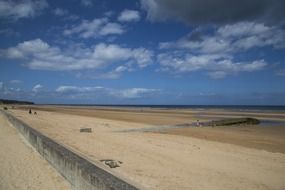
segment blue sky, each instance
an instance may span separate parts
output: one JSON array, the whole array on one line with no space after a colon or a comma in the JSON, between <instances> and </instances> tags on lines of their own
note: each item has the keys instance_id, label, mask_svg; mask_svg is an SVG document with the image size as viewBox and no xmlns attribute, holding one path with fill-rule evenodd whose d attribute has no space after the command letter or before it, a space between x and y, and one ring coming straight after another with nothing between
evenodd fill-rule
<instances>
[{"instance_id":1,"label":"blue sky","mask_svg":"<svg viewBox=\"0 0 285 190\"><path fill-rule=\"evenodd\" d=\"M39 103L137 104L159 104L262 105L285 105L285 50L285 2L281 0L246 0L236 1L214 0L142 0L132 1L68 0L64 1L40 0L0 0L0 98L26 100L30 100Z\"/></svg>"}]
</instances>

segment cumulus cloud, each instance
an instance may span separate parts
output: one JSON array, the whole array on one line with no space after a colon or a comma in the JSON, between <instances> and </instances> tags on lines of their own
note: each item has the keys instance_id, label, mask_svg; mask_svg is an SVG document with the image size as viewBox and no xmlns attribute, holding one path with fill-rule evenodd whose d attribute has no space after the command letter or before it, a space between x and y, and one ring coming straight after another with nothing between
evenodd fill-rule
<instances>
[{"instance_id":1,"label":"cumulus cloud","mask_svg":"<svg viewBox=\"0 0 285 190\"><path fill-rule=\"evenodd\" d=\"M44 87L40 84L35 85L32 89L32 92L37 93L43 90Z\"/></svg>"},{"instance_id":2,"label":"cumulus cloud","mask_svg":"<svg viewBox=\"0 0 285 190\"><path fill-rule=\"evenodd\" d=\"M140 20L140 15L138 11L134 10L130 10L126 9L127 10L122 11L118 18L119 21L124 22L135 22Z\"/></svg>"},{"instance_id":3,"label":"cumulus cloud","mask_svg":"<svg viewBox=\"0 0 285 190\"><path fill-rule=\"evenodd\" d=\"M20 1L10 0L0 0L0 18L10 19L14 19L16 20L22 18L34 17L35 16L41 13L44 9L48 7L48 5L46 1L44 0L24 0Z\"/></svg>"},{"instance_id":4,"label":"cumulus cloud","mask_svg":"<svg viewBox=\"0 0 285 190\"><path fill-rule=\"evenodd\" d=\"M224 25L214 30L213 35L205 34L201 31L197 30L194 31L188 35L176 41L172 42L164 42L159 44L161 49L173 48L184 49L188 49L205 53L228 52L237 52L246 50L257 47L263 47L270 46L274 48L281 48L285 47L285 31L281 27L273 26L267 26L263 24L259 23L247 22L240 22L240 23Z\"/></svg>"},{"instance_id":5,"label":"cumulus cloud","mask_svg":"<svg viewBox=\"0 0 285 190\"><path fill-rule=\"evenodd\" d=\"M147 12L147 18L152 21L164 21L169 19L182 21L191 24L220 24L254 20L269 23L284 22L285 16L285 0L242 0L238 1L230 0L175 0L177 1L169 0L141 0L141 4L143 9Z\"/></svg>"},{"instance_id":6,"label":"cumulus cloud","mask_svg":"<svg viewBox=\"0 0 285 190\"><path fill-rule=\"evenodd\" d=\"M257 71L267 66L268 64L265 60L261 59L244 61L237 61L235 58L239 55L247 53L247 52L257 48L268 47L280 50L285 47L285 31L281 27L275 26L267 26L261 23L247 22L241 22L233 24L228 24L223 26L212 28L210 33L209 30L204 31L203 28L196 29L189 34L175 41L167 42L163 42L159 44L160 51L167 51L158 56L159 63L163 66L162 70L165 70L177 72L189 72L199 70L204 70L208 71L208 76L217 79L226 77L227 75L242 72L248 72Z\"/></svg>"},{"instance_id":7,"label":"cumulus cloud","mask_svg":"<svg viewBox=\"0 0 285 190\"><path fill-rule=\"evenodd\" d=\"M108 35L116 34L120 34L124 33L124 29L123 28L120 24L116 23L107 23L107 24L103 26L99 32L99 35L105 36Z\"/></svg>"},{"instance_id":8,"label":"cumulus cloud","mask_svg":"<svg viewBox=\"0 0 285 190\"><path fill-rule=\"evenodd\" d=\"M109 22L107 18L96 18L92 21L84 20L78 25L75 25L68 29L65 29L63 33L63 34L67 36L72 35L78 34L80 38L95 38L101 36L112 35L116 35L121 34L125 32L123 26L117 23L115 23Z\"/></svg>"},{"instance_id":9,"label":"cumulus cloud","mask_svg":"<svg viewBox=\"0 0 285 190\"><path fill-rule=\"evenodd\" d=\"M235 62L231 56L220 54L210 54L196 55L186 54L182 56L181 55L177 55L170 53L163 53L158 55L158 61L163 68L163 70L173 71L179 73L191 72L196 71L206 71L210 77L216 79L223 78L230 74L236 74L240 72L251 72L260 70L265 68L267 64L264 60L257 60L250 62Z\"/></svg>"},{"instance_id":10,"label":"cumulus cloud","mask_svg":"<svg viewBox=\"0 0 285 190\"><path fill-rule=\"evenodd\" d=\"M240 1L218 0L179 0L175 1L169 0L141 0L141 6L147 13L147 19L154 22L172 20L180 21L195 26L199 25L199 27L194 28L191 33L175 41L168 41L159 43L159 50L160 52L157 56L157 61L161 66L160 71L165 71L175 73L181 73L199 71L205 71L209 77L217 79L223 78L229 75L245 72L251 72L263 69L269 64L261 55L259 58L247 58L243 55L249 55L254 51L261 48L270 48L276 51L279 51L285 48L285 32L284 28L285 20L285 1L281 0L254 0L250 1L244 0Z\"/></svg>"},{"instance_id":11,"label":"cumulus cloud","mask_svg":"<svg viewBox=\"0 0 285 190\"><path fill-rule=\"evenodd\" d=\"M133 67L143 68L152 63L152 59L153 55L152 51L148 50L144 48L136 48L132 49L130 48L122 47L116 44L110 44L100 43L90 48L83 48L79 47L74 49L62 49L55 46L51 46L47 43L39 39L34 39L36 40L27 41L20 43L16 46L0 51L0 55L7 58L14 59L19 59L24 61L26 66L32 69L45 70L63 71L70 70L88 70L92 69L95 70L101 68L105 68L111 65L124 65L128 67L128 68ZM119 70L122 72L122 69Z\"/></svg>"}]
</instances>

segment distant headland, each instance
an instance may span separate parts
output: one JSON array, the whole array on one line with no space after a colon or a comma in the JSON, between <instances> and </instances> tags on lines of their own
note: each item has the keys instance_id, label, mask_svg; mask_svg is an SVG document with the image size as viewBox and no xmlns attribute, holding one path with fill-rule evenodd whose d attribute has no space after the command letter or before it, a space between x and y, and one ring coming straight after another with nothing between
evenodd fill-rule
<instances>
[{"instance_id":1,"label":"distant headland","mask_svg":"<svg viewBox=\"0 0 285 190\"><path fill-rule=\"evenodd\" d=\"M26 101L12 100L4 99L0 99L0 104L20 104L25 105L26 104L30 105L34 104L34 102Z\"/></svg>"}]
</instances>

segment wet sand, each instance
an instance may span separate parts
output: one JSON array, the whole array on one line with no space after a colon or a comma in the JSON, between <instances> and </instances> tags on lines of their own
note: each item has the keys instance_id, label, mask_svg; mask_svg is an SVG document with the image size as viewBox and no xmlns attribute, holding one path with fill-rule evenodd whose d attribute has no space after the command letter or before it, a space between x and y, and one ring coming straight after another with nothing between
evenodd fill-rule
<instances>
[{"instance_id":1,"label":"wet sand","mask_svg":"<svg viewBox=\"0 0 285 190\"><path fill-rule=\"evenodd\" d=\"M26 108L11 110L14 115L31 126L73 150L85 156L89 159L99 164L101 159L112 159L122 161L121 167L112 170L116 175L122 176L141 185L147 189L220 189L285 189L285 184L284 180L285 168L284 139L284 131L280 128L237 127L219 128L194 128L170 129L157 132L144 132L140 131L126 132L135 129L145 129L160 126L194 122L201 115L201 111L185 110L179 110L131 109L98 109L44 106L36 107L37 115L28 115ZM283 115L279 113L256 113L260 117L283 120ZM79 129L83 127L92 128L92 133L80 133ZM214 115L217 111L212 110L206 113ZM110 171L107 166L101 165ZM224 112L229 116L229 112Z\"/></svg>"},{"instance_id":2,"label":"wet sand","mask_svg":"<svg viewBox=\"0 0 285 190\"><path fill-rule=\"evenodd\" d=\"M197 138L225 143L233 144L246 147L269 151L270 152L279 152L285 154L285 126L269 127L247 126L236 126L232 127L226 126L228 127L217 127L211 128L207 127L194 128L190 128L170 129L161 133Z\"/></svg>"},{"instance_id":3,"label":"wet sand","mask_svg":"<svg viewBox=\"0 0 285 190\"><path fill-rule=\"evenodd\" d=\"M3 190L36 190L40 189L47 190L70 190L71 188L68 182L55 170L51 167L47 161L43 160L39 154L33 149L17 131L0 113L0 189Z\"/></svg>"}]
</instances>

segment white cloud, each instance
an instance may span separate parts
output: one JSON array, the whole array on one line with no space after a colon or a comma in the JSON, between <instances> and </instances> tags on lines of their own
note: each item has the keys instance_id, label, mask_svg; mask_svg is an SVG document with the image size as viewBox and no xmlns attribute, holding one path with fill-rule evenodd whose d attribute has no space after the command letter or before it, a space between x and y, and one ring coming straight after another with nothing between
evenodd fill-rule
<instances>
[{"instance_id":1,"label":"white cloud","mask_svg":"<svg viewBox=\"0 0 285 190\"><path fill-rule=\"evenodd\" d=\"M252 48L259 47L263 47L270 46L274 48L281 48L285 47L285 33L284 29L278 27L272 26L267 26L263 24L259 23L247 22L243 22L235 24L227 25L217 28L212 35L204 34L200 31L195 31L185 37L173 42L166 42L160 43L160 48L163 49L173 48L184 49L188 49L193 51L197 51L201 53L239 52L248 50Z\"/></svg>"},{"instance_id":2,"label":"white cloud","mask_svg":"<svg viewBox=\"0 0 285 190\"><path fill-rule=\"evenodd\" d=\"M56 92L63 93L68 93L81 92L79 93L93 92L99 90L104 89L104 88L100 86L92 87L86 87L70 86L59 86L56 90Z\"/></svg>"},{"instance_id":3,"label":"white cloud","mask_svg":"<svg viewBox=\"0 0 285 190\"><path fill-rule=\"evenodd\" d=\"M261 23L249 22L238 22L240 23L232 24L228 24L218 28L217 33L222 36L225 37L240 37L247 36L258 35L262 33L269 32L271 28Z\"/></svg>"},{"instance_id":4,"label":"white cloud","mask_svg":"<svg viewBox=\"0 0 285 190\"><path fill-rule=\"evenodd\" d=\"M125 9L127 10L122 11L118 18L119 21L124 22L135 22L140 20L140 15L138 11L134 10L129 10Z\"/></svg>"},{"instance_id":5,"label":"white cloud","mask_svg":"<svg viewBox=\"0 0 285 190\"><path fill-rule=\"evenodd\" d=\"M95 38L101 36L112 35L116 35L124 33L124 31L123 26L117 23L108 22L108 19L106 18L96 18L91 21L85 20L82 21L79 25L75 25L68 29L64 30L63 34L67 36L77 34L82 38Z\"/></svg>"},{"instance_id":6,"label":"white cloud","mask_svg":"<svg viewBox=\"0 0 285 190\"><path fill-rule=\"evenodd\" d=\"M16 19L24 18L33 17L41 13L44 9L48 7L48 5L46 1L44 0L32 0L14 1L0 0L0 18L6 18L13 19L18 20Z\"/></svg>"},{"instance_id":7,"label":"white cloud","mask_svg":"<svg viewBox=\"0 0 285 190\"><path fill-rule=\"evenodd\" d=\"M67 35L80 34L80 37L85 38L94 37L98 36L96 34L107 21L107 19L103 18L101 19L95 19L91 21L85 20L82 21L78 26L74 26L69 29L64 30L64 35Z\"/></svg>"},{"instance_id":8,"label":"white cloud","mask_svg":"<svg viewBox=\"0 0 285 190\"><path fill-rule=\"evenodd\" d=\"M24 61L26 66L32 69L61 71L68 70L95 70L101 68L107 68L112 65L119 65L127 67L130 69L134 67L142 68L152 63L152 59L153 55L152 51L148 50L144 48L137 48L133 49L120 46L116 44L108 44L102 43L98 44L93 47L89 48L84 48L80 47L69 49L62 49L55 46L51 46L45 42L40 39L34 39L36 40L26 41L17 45L17 46L9 48L5 50L1 50L1 55L8 58L13 59L19 59ZM122 69L119 70L122 72Z\"/></svg>"},{"instance_id":9,"label":"white cloud","mask_svg":"<svg viewBox=\"0 0 285 190\"><path fill-rule=\"evenodd\" d=\"M207 71L209 76L216 79L225 77L230 74L236 74L240 72L251 72L260 70L266 67L267 63L263 60L257 60L250 62L235 62L232 57L226 55L220 54L221 55L215 54L208 54L196 55L186 54L182 56L169 53L158 54L158 61L163 68L163 70L173 71L179 73L191 72L196 71Z\"/></svg>"},{"instance_id":10,"label":"white cloud","mask_svg":"<svg viewBox=\"0 0 285 190\"><path fill-rule=\"evenodd\" d=\"M124 33L124 29L123 28L120 24L114 23L107 23L107 24L103 26L99 32L99 34L103 36L108 35L116 34L120 34Z\"/></svg>"},{"instance_id":11,"label":"white cloud","mask_svg":"<svg viewBox=\"0 0 285 190\"><path fill-rule=\"evenodd\" d=\"M245 54L249 51L255 48L268 47L275 49L280 49L285 47L285 32L282 28L274 26L267 26L261 23L245 22L235 24L227 25L216 28L215 27L211 33L209 30L203 31L203 27L195 30L190 34L176 41L159 43L160 50L165 52L158 55L158 61L162 67L161 71L188 72L202 70L208 71L208 75L212 78L223 78L231 74L242 72L248 72L257 71L264 68L268 65L266 61L262 59L237 61L236 59L238 55Z\"/></svg>"},{"instance_id":12,"label":"white cloud","mask_svg":"<svg viewBox=\"0 0 285 190\"><path fill-rule=\"evenodd\" d=\"M28 58L29 56L40 57L44 55L41 53L49 54L45 56L55 54L60 50L57 48L52 48L46 43L39 39L35 39L37 40L26 41L22 43L20 43L15 47L9 48L4 52L8 58ZM3 54L3 49L2 52Z\"/></svg>"},{"instance_id":13,"label":"white cloud","mask_svg":"<svg viewBox=\"0 0 285 190\"><path fill-rule=\"evenodd\" d=\"M106 96L109 96L117 98L129 99L136 98L140 98L153 95L161 91L160 89L156 89L138 88L117 89L111 88L107 88L99 86L88 87L70 86L59 86L55 91L60 94L65 94L63 95L69 96L73 98L77 97L86 97L84 98L90 97L94 97L94 95L102 94Z\"/></svg>"},{"instance_id":14,"label":"white cloud","mask_svg":"<svg viewBox=\"0 0 285 190\"><path fill-rule=\"evenodd\" d=\"M250 63L243 64L240 68L240 72L241 71L251 72L263 69L267 64L264 60L256 60Z\"/></svg>"},{"instance_id":15,"label":"white cloud","mask_svg":"<svg viewBox=\"0 0 285 190\"><path fill-rule=\"evenodd\" d=\"M160 89L154 89L138 88L132 88L130 89L126 89L117 91L116 90L114 95L119 97L122 98L139 98L150 95L154 93L156 93L160 91Z\"/></svg>"},{"instance_id":16,"label":"white cloud","mask_svg":"<svg viewBox=\"0 0 285 190\"><path fill-rule=\"evenodd\" d=\"M148 50L144 48L137 48L132 51L132 54L136 60L138 65L139 65L140 68L143 68L151 64L152 62L153 52Z\"/></svg>"},{"instance_id":17,"label":"white cloud","mask_svg":"<svg viewBox=\"0 0 285 190\"><path fill-rule=\"evenodd\" d=\"M40 84L35 85L32 89L32 92L38 93L38 92L42 91L44 87Z\"/></svg>"}]
</instances>

